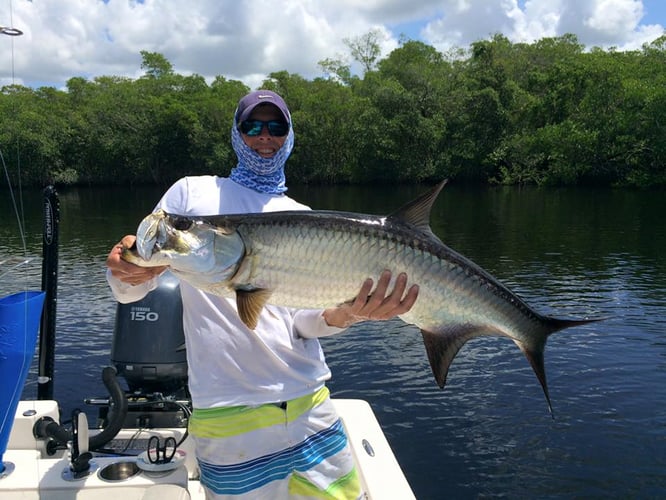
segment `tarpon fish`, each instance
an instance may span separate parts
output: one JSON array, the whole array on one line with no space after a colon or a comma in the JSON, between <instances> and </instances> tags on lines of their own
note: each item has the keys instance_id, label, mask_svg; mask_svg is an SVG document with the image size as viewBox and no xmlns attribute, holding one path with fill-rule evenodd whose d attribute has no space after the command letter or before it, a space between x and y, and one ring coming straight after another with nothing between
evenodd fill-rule
<instances>
[{"instance_id":1,"label":"tarpon fish","mask_svg":"<svg viewBox=\"0 0 666 500\"><path fill-rule=\"evenodd\" d=\"M559 319L539 314L485 270L445 245L433 233L428 225L431 208L445 181L388 216L379 216L337 211L294 211L208 216L180 216L157 211L140 222L135 247L124 250L123 258L129 262L146 267L167 265L179 278L208 293L235 298L240 319L251 329L256 326L260 312L266 303L300 309L326 308L352 301L365 280L390 269L394 281L399 272L406 272L410 284L419 284L419 295L412 309L399 317L407 323L416 325L421 331L431 368L438 385L444 388L450 364L466 341L479 336L505 336L514 341L528 359L543 389L551 415L552 411L544 366L544 350L548 335L562 329L591 322L597 319Z\"/></svg>"}]
</instances>

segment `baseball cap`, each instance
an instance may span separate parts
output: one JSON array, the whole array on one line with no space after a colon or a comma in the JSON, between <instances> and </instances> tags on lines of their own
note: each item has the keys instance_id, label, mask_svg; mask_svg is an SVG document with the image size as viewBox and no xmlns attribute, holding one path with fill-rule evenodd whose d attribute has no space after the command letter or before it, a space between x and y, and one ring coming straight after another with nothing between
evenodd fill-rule
<instances>
[{"instance_id":1,"label":"baseball cap","mask_svg":"<svg viewBox=\"0 0 666 500\"><path fill-rule=\"evenodd\" d=\"M237 124L249 118L250 115L256 106L263 104L273 104L279 109L288 123L291 123L289 110L283 99L275 92L268 90L256 90L246 95L239 101L235 116Z\"/></svg>"}]
</instances>

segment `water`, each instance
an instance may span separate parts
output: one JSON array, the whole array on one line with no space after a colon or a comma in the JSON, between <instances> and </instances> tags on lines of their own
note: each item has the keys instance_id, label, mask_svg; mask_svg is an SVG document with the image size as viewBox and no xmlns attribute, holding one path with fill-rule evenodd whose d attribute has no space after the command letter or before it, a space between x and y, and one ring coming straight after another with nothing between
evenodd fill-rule
<instances>
[{"instance_id":1,"label":"water","mask_svg":"<svg viewBox=\"0 0 666 500\"><path fill-rule=\"evenodd\" d=\"M487 269L541 312L563 316L605 316L607 321L558 332L549 339L545 363L556 418L551 419L541 389L526 360L510 339L480 338L467 344L453 363L444 391L434 384L418 330L399 321L357 325L344 334L321 341L334 374L329 384L335 398L364 398L372 405L418 499L507 497L512 498L654 498L666 496L666 201L665 193L583 189L548 190L507 188L477 189L447 185L434 209L432 228L446 243ZM133 232L140 218L150 210L161 192L153 190L86 189L61 190L61 236L57 327L55 396L61 401L65 417L87 397L105 395L100 369L108 364L115 303L104 281L104 261L109 248L124 234ZM40 193L24 193L27 251L24 255L12 209L4 192L0 198L4 216L0 224L0 296L41 285ZM386 213L415 196L422 186L393 188L333 188L293 187L290 194L316 208ZM36 387L34 368L24 393L34 398Z\"/></svg>"}]
</instances>

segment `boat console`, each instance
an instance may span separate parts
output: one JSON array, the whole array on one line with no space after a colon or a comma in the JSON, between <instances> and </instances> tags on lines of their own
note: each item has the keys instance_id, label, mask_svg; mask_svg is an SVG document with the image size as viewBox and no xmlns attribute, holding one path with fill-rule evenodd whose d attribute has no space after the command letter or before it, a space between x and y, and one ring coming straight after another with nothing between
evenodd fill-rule
<instances>
[{"instance_id":1,"label":"boat console","mask_svg":"<svg viewBox=\"0 0 666 500\"><path fill-rule=\"evenodd\" d=\"M23 499L36 498L63 499L68 498L89 499L108 498L112 495L122 495L123 500L155 498L190 498L188 482L190 476L196 476L196 463L190 450L180 448L177 459L157 470L141 463L141 454L136 455L114 454L82 451L74 452L71 442L65 449L49 449L49 441L35 436L33 430L46 419L58 424L59 412L57 401L20 401L17 411L7 450L4 455L4 462L8 467L0 481L3 499L19 498ZM184 430L172 429L146 430L130 429L119 432L118 437L128 440L145 440L156 435L163 439L170 436L177 440L183 436ZM89 460L76 462L84 453L90 453ZM84 427L86 418L81 418L78 424Z\"/></svg>"}]
</instances>

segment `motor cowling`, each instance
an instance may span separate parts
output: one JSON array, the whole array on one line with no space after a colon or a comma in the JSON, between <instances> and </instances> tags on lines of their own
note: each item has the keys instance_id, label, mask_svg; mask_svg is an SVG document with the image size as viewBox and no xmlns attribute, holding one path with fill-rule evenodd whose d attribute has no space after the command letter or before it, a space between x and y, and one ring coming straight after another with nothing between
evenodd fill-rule
<instances>
[{"instance_id":1,"label":"motor cowling","mask_svg":"<svg viewBox=\"0 0 666 500\"><path fill-rule=\"evenodd\" d=\"M118 303L111 351L111 360L120 375L126 380L130 391L149 393L158 392L165 394L174 393L186 387L187 381L187 365L182 322L182 304L179 281L174 275L167 271L158 278L158 286L141 300L133 303L124 304Z\"/></svg>"}]
</instances>

